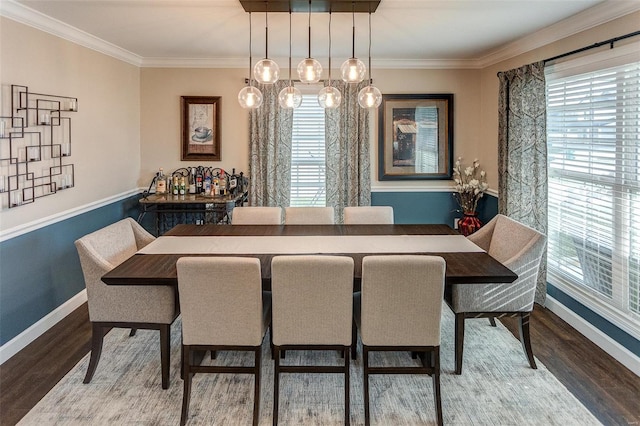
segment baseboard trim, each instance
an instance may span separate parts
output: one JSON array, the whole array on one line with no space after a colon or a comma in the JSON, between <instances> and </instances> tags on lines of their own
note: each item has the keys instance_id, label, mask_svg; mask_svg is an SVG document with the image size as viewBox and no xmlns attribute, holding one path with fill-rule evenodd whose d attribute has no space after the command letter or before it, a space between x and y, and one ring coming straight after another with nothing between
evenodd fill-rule
<instances>
[{"instance_id":1,"label":"baseboard trim","mask_svg":"<svg viewBox=\"0 0 640 426\"><path fill-rule=\"evenodd\" d=\"M557 300L547 294L545 307L554 313L610 355L638 376L640 377L640 358L621 345L617 342L568 308Z\"/></svg>"},{"instance_id":2,"label":"baseboard trim","mask_svg":"<svg viewBox=\"0 0 640 426\"><path fill-rule=\"evenodd\" d=\"M87 301L87 297L86 288L37 322L15 337L0 347L0 366L2 364L39 337L80 306Z\"/></svg>"}]
</instances>

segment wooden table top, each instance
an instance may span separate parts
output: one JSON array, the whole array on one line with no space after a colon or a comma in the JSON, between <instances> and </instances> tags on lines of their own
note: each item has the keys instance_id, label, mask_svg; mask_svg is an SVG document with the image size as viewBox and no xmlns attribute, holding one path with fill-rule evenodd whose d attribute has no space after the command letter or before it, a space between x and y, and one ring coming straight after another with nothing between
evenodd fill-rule
<instances>
[{"instance_id":1,"label":"wooden table top","mask_svg":"<svg viewBox=\"0 0 640 426\"><path fill-rule=\"evenodd\" d=\"M456 231L445 225L231 225L178 225L165 234L165 236L255 236L278 235L456 235ZM177 286L177 278L176 265L177 259L187 255L167 254L136 254L125 261L102 277L103 282L110 285L166 285ZM484 252L462 252L460 253L419 253L424 254L442 256L447 263L445 278L446 284L510 283L517 279L516 274ZM248 254L244 256L260 258L263 278L266 288L270 288L271 264L272 254ZM352 256L355 266L354 275L359 284L362 257L376 253L340 254ZM206 256L221 256L208 254Z\"/></svg>"}]
</instances>

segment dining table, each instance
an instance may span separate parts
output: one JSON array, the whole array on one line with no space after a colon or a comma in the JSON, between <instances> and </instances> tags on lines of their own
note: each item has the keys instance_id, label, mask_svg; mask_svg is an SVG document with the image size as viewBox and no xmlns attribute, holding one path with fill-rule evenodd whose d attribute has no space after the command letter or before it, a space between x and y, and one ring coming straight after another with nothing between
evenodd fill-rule
<instances>
[{"instance_id":1,"label":"dining table","mask_svg":"<svg viewBox=\"0 0 640 426\"><path fill-rule=\"evenodd\" d=\"M447 225L436 224L352 225L203 225L179 224L104 275L101 280L108 285L165 285L177 287L176 261L182 256L246 256L258 258L261 263L263 289L270 290L271 258L281 255L316 254L349 256L354 259L354 291L359 290L362 260L364 256L386 254L390 255L415 254L442 256L446 261L445 283L448 288L453 284L472 284L491 283L508 285L517 279L517 275L482 249Z\"/></svg>"}]
</instances>

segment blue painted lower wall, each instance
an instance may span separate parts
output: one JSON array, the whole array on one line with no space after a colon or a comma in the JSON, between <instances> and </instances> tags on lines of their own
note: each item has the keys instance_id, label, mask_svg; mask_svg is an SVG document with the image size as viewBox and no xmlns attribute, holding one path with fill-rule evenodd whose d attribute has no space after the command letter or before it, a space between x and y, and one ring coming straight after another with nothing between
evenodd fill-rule
<instances>
[{"instance_id":1,"label":"blue painted lower wall","mask_svg":"<svg viewBox=\"0 0 640 426\"><path fill-rule=\"evenodd\" d=\"M74 244L75 240L88 233L128 216L137 217L139 196L135 195L122 200L36 230L0 243L0 346L4 344L56 309L85 288L78 256Z\"/></svg>"},{"instance_id":2,"label":"blue painted lower wall","mask_svg":"<svg viewBox=\"0 0 640 426\"><path fill-rule=\"evenodd\" d=\"M78 257L73 242L81 236L128 216L137 218L139 194L125 199L0 243L0 347L66 302L85 287ZM442 223L453 226L454 218L461 217L451 192L372 192L372 205L389 205L394 207L395 223ZM550 285L547 292L553 297L635 354L640 356L640 342L603 318L594 313L561 291ZM498 213L498 198L489 195L482 199L478 208L479 217L484 224Z\"/></svg>"}]
</instances>

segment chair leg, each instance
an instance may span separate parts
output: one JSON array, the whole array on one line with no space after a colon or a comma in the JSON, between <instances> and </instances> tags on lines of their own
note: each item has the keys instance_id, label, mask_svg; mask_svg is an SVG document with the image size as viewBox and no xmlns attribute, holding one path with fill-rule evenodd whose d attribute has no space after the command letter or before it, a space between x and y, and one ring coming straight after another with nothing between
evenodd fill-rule
<instances>
[{"instance_id":1,"label":"chair leg","mask_svg":"<svg viewBox=\"0 0 640 426\"><path fill-rule=\"evenodd\" d=\"M345 425L348 426L350 425L350 391L349 393L350 385L349 375L350 363L350 348L346 346L343 352L345 363L345 367L344 371L345 377Z\"/></svg>"},{"instance_id":2,"label":"chair leg","mask_svg":"<svg viewBox=\"0 0 640 426\"><path fill-rule=\"evenodd\" d=\"M103 345L104 329L102 326L92 323L92 343L90 359L89 365L83 382L84 384L90 383L93 376L97 367L101 355L102 345Z\"/></svg>"},{"instance_id":3,"label":"chair leg","mask_svg":"<svg viewBox=\"0 0 640 426\"><path fill-rule=\"evenodd\" d=\"M357 358L357 326L354 318L352 325L352 331L351 352L351 358L354 360L358 359Z\"/></svg>"},{"instance_id":4,"label":"chair leg","mask_svg":"<svg viewBox=\"0 0 640 426\"><path fill-rule=\"evenodd\" d=\"M432 375L434 391L434 399L436 411L437 421L437 425L442 426L443 424L443 418L441 397L440 376L440 357L439 346L432 354L431 358L432 364L434 371Z\"/></svg>"},{"instance_id":5,"label":"chair leg","mask_svg":"<svg viewBox=\"0 0 640 426\"><path fill-rule=\"evenodd\" d=\"M138 328L131 328L130 332L129 337L131 337L135 336L137 329Z\"/></svg>"},{"instance_id":6,"label":"chair leg","mask_svg":"<svg viewBox=\"0 0 640 426\"><path fill-rule=\"evenodd\" d=\"M260 398L261 376L261 348L260 346L255 349L255 356L254 365L255 369L254 390L254 399L253 422L253 426L258 426L260 415Z\"/></svg>"},{"instance_id":7,"label":"chair leg","mask_svg":"<svg viewBox=\"0 0 640 426\"><path fill-rule=\"evenodd\" d=\"M538 369L533 355L530 337L530 313L522 313L519 317L519 333L521 342L529 363L532 369Z\"/></svg>"},{"instance_id":8,"label":"chair leg","mask_svg":"<svg viewBox=\"0 0 640 426\"><path fill-rule=\"evenodd\" d=\"M460 375L462 369L463 353L464 340L465 318L464 313L456 313L455 316L455 374Z\"/></svg>"},{"instance_id":9,"label":"chair leg","mask_svg":"<svg viewBox=\"0 0 640 426\"><path fill-rule=\"evenodd\" d=\"M370 418L369 395L369 354L368 348L363 345L363 385L364 397L365 419L365 426L370 426Z\"/></svg>"},{"instance_id":10,"label":"chair leg","mask_svg":"<svg viewBox=\"0 0 640 426\"><path fill-rule=\"evenodd\" d=\"M489 317L490 324L492 327L496 327L497 326L496 324L495 317Z\"/></svg>"},{"instance_id":11,"label":"chair leg","mask_svg":"<svg viewBox=\"0 0 640 426\"><path fill-rule=\"evenodd\" d=\"M161 361L162 383L162 389L168 389L169 385L170 361L170 324L163 324L160 328Z\"/></svg>"},{"instance_id":12,"label":"chair leg","mask_svg":"<svg viewBox=\"0 0 640 426\"><path fill-rule=\"evenodd\" d=\"M278 422L279 393L279 385L280 363L280 358L281 356L279 347L275 345L274 370L274 392L273 415L273 426L277 426Z\"/></svg>"},{"instance_id":13,"label":"chair leg","mask_svg":"<svg viewBox=\"0 0 640 426\"><path fill-rule=\"evenodd\" d=\"M189 346L182 345L182 352L183 365L184 377L183 398L181 418L180 422L181 426L184 426L188 417L188 413L190 400L191 387L191 383L193 376L190 369L192 359L193 359L192 353Z\"/></svg>"}]
</instances>

